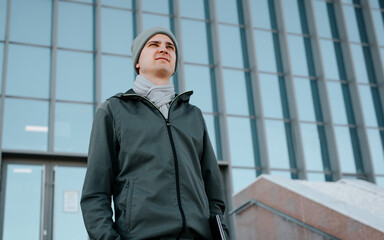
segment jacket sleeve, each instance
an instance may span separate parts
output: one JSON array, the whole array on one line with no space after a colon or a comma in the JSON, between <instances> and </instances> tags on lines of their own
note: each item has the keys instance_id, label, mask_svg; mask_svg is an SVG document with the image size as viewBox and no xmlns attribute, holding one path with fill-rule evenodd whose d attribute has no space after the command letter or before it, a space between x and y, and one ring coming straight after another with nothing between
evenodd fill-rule
<instances>
[{"instance_id":1,"label":"jacket sleeve","mask_svg":"<svg viewBox=\"0 0 384 240\"><path fill-rule=\"evenodd\" d=\"M222 180L218 164L208 133L206 125L203 118L204 126L203 150L201 162L202 174L204 182L206 194L209 202L210 213L211 217L219 214L222 224L222 226L227 235L227 239L229 239L229 229L223 216L225 211L225 207L224 194Z\"/></svg>"},{"instance_id":2,"label":"jacket sleeve","mask_svg":"<svg viewBox=\"0 0 384 240\"><path fill-rule=\"evenodd\" d=\"M82 191L81 206L85 225L89 235L92 240L116 240L121 238L114 228L114 224L112 218L111 197L113 192L114 166L117 149L117 142L115 134L113 121L110 115L102 109L98 109L95 116L92 128L88 155L87 170Z\"/></svg>"}]
</instances>

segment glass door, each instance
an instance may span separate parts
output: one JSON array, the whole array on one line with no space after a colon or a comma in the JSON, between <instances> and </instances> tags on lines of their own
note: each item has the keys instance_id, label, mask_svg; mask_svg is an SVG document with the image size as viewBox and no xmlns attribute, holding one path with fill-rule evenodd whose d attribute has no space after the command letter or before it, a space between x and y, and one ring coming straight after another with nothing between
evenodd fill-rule
<instances>
[{"instance_id":1,"label":"glass door","mask_svg":"<svg viewBox=\"0 0 384 240\"><path fill-rule=\"evenodd\" d=\"M54 162L48 162L32 164L24 164L24 162L12 162L4 161L3 166L0 212L0 239L5 240L18 240L22 239L35 240L88 240L88 236L83 221L80 206L80 202L81 192L86 170L85 165L63 163L58 165Z\"/></svg>"}]
</instances>

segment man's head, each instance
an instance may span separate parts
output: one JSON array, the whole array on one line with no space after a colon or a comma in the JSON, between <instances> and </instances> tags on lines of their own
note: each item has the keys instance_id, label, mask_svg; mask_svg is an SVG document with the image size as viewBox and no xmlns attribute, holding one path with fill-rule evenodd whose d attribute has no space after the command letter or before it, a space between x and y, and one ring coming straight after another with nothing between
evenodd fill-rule
<instances>
[{"instance_id":1,"label":"man's head","mask_svg":"<svg viewBox=\"0 0 384 240\"><path fill-rule=\"evenodd\" d=\"M172 32L165 28L161 27L153 27L141 33L136 37L131 46L132 54L133 66L137 74L149 73L147 71L160 71L156 73L162 74L162 73L171 75L169 77L173 75L177 68L177 64L178 58L177 59L178 48L176 39Z\"/></svg>"}]
</instances>

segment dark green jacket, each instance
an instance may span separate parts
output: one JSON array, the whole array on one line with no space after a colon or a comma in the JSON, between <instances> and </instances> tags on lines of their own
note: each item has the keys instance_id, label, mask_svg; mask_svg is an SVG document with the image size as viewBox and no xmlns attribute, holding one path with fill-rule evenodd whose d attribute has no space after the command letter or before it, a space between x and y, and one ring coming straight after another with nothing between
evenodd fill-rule
<instances>
[{"instance_id":1,"label":"dark green jacket","mask_svg":"<svg viewBox=\"0 0 384 240\"><path fill-rule=\"evenodd\" d=\"M91 239L135 239L166 238L174 239L194 236L200 238L210 239L209 216L215 214L223 215L225 207L221 178L216 158L209 139L205 123L201 111L189 103L189 98L192 92L187 92L176 96L170 105L168 120L164 118L160 111L146 98L136 94L132 89L124 94L119 94L107 100L97 111L94 119L90 141L87 171L82 193L81 204L85 224ZM112 219L111 196L113 196L115 215L115 223ZM224 229L228 231L227 227L224 222Z\"/></svg>"}]
</instances>

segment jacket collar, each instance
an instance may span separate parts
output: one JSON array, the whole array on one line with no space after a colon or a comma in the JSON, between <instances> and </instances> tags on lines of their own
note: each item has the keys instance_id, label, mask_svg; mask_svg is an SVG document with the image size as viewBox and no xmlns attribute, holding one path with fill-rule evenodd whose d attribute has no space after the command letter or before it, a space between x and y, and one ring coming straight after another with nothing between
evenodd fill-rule
<instances>
[{"instance_id":1,"label":"jacket collar","mask_svg":"<svg viewBox=\"0 0 384 240\"><path fill-rule=\"evenodd\" d=\"M121 99L129 98L131 99L135 99L139 100L143 98L139 95L131 88L132 89L130 89L124 93L119 93L113 96ZM174 99L180 100L184 102L189 102L190 98L190 97L193 93L193 91L188 91L180 94L176 94Z\"/></svg>"}]
</instances>

